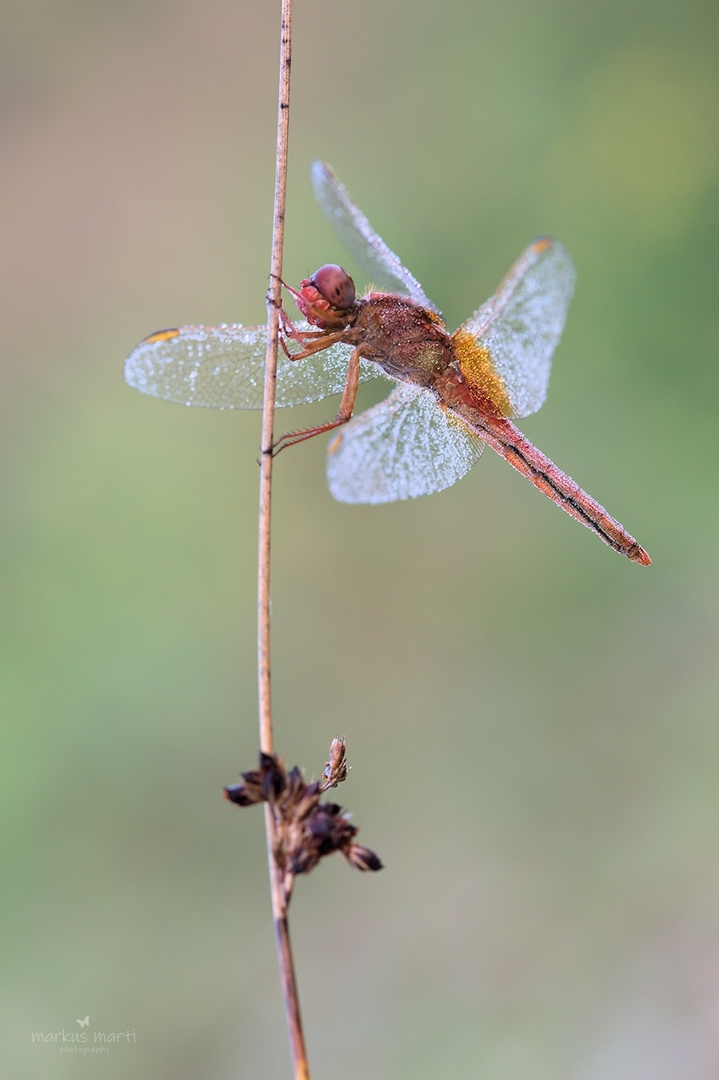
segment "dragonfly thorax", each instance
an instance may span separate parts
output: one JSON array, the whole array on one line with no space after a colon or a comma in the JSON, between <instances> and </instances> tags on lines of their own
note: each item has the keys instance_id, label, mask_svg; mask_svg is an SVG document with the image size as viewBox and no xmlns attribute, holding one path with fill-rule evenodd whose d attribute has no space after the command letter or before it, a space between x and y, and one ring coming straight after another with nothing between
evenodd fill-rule
<instances>
[{"instance_id":1,"label":"dragonfly thorax","mask_svg":"<svg viewBox=\"0 0 719 1080\"><path fill-rule=\"evenodd\" d=\"M434 312L424 309L410 299L392 294L372 293L357 301L357 315L343 334L342 343L360 346L361 356L379 364L387 375L400 381L430 387L453 363L455 359L450 338L440 317Z\"/></svg>"}]
</instances>

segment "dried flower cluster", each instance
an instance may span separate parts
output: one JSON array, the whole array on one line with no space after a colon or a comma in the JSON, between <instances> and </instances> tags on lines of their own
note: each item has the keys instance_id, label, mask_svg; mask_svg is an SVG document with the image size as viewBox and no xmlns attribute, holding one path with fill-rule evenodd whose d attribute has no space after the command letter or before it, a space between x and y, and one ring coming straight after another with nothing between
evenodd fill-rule
<instances>
[{"instance_id":1,"label":"dried flower cluster","mask_svg":"<svg viewBox=\"0 0 719 1080\"><path fill-rule=\"evenodd\" d=\"M285 895L289 898L295 876L312 870L323 857L339 851L355 869L376 871L382 869L382 863L375 853L354 841L359 829L351 823L338 804L320 801L321 796L328 788L338 786L348 775L344 739L334 739L331 746L329 761L325 763L322 783L315 780L306 783L298 766L287 771L281 758L260 752L258 769L241 773L243 783L224 788L224 797L242 807L264 802L270 805L275 825L275 860L283 875Z\"/></svg>"}]
</instances>

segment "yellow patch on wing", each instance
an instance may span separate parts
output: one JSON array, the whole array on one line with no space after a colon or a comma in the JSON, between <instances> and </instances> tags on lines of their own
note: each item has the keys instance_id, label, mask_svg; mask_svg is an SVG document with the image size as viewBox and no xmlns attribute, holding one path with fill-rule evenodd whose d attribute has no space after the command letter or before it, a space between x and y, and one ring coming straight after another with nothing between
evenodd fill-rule
<instances>
[{"instance_id":1,"label":"yellow patch on wing","mask_svg":"<svg viewBox=\"0 0 719 1080\"><path fill-rule=\"evenodd\" d=\"M460 328L451 337L453 348L463 377L472 392L477 395L480 402L488 399L502 416L512 416L511 404L503 382L495 369L489 348L478 345L473 335Z\"/></svg>"},{"instance_id":2,"label":"yellow patch on wing","mask_svg":"<svg viewBox=\"0 0 719 1080\"><path fill-rule=\"evenodd\" d=\"M150 344L171 339L180 335L180 328L171 328L157 331L143 339L143 344Z\"/></svg>"}]
</instances>

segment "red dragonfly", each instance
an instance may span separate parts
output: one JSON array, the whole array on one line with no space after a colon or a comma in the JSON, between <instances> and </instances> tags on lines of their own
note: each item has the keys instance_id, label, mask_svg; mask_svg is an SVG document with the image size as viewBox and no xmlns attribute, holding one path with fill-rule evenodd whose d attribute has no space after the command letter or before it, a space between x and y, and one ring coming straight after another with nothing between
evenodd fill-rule
<instances>
[{"instance_id":1,"label":"red dragonfly","mask_svg":"<svg viewBox=\"0 0 719 1080\"><path fill-rule=\"evenodd\" d=\"M452 334L418 282L376 233L327 164L315 162L310 173L317 202L340 241L382 291L357 298L352 278L340 267L328 264L290 291L305 320L293 324L283 312L283 350L278 366L277 406L294 406L342 393L337 419L318 427L282 436L274 451L341 426L328 448L327 475L332 496L347 503L384 503L439 491L455 483L474 465L487 443L559 506L616 550L639 564L650 565L649 555L615 519L523 436L511 421L539 410L546 396L552 354L561 336L576 276L571 259L559 241L539 238L524 251L492 297ZM134 350L124 365L127 383L145 393L184 405L261 409L267 327L234 325L189 326L153 333ZM388 398L352 419L358 383L381 374L398 384Z\"/></svg>"}]
</instances>

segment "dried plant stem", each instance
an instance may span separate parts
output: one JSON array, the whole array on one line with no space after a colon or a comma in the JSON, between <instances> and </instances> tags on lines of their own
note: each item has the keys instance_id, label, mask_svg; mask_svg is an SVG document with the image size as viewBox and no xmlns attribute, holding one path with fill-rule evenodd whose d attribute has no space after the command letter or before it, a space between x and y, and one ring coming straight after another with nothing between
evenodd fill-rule
<instances>
[{"instance_id":1,"label":"dried plant stem","mask_svg":"<svg viewBox=\"0 0 719 1080\"><path fill-rule=\"evenodd\" d=\"M267 297L267 345L261 441L258 566L258 672L260 747L267 755L274 752L272 721L270 647L270 557L274 419L280 316L288 143L291 48L291 22L292 0L282 0L281 50L274 209L270 282Z\"/></svg>"},{"instance_id":2,"label":"dried plant stem","mask_svg":"<svg viewBox=\"0 0 719 1080\"><path fill-rule=\"evenodd\" d=\"M295 1080L310 1080L309 1066L305 1048L299 1002L298 990L296 982L287 915L279 918L275 915L275 934L282 975L283 991L286 1015L290 1038L294 1069Z\"/></svg>"},{"instance_id":3,"label":"dried plant stem","mask_svg":"<svg viewBox=\"0 0 719 1080\"><path fill-rule=\"evenodd\" d=\"M263 752L271 755L274 751L272 720L270 647L270 559L274 416L280 313L289 123L291 50L292 0L282 0L280 63L275 188L270 283L267 299L268 315L267 348L261 445L261 469L259 513L258 570L258 678L260 745ZM288 897L283 883L283 872L277 861L277 830L272 808L267 804L265 816L272 903L277 948L294 1068L295 1080L309 1080L309 1074L287 918Z\"/></svg>"}]
</instances>

